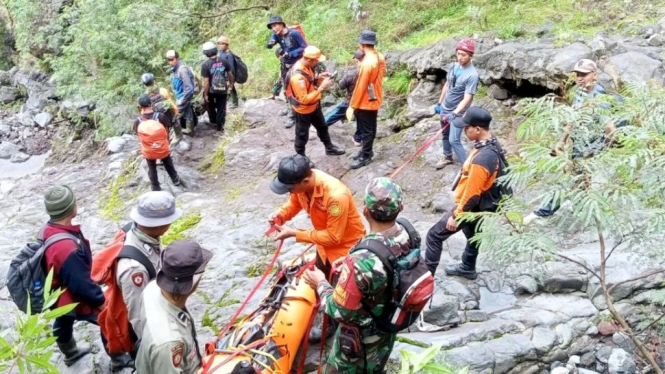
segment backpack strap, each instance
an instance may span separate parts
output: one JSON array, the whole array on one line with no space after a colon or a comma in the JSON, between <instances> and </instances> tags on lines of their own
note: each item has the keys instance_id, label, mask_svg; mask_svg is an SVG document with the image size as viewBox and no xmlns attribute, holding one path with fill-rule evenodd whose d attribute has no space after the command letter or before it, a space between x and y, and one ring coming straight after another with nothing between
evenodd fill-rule
<instances>
[{"instance_id":1,"label":"backpack strap","mask_svg":"<svg viewBox=\"0 0 665 374\"><path fill-rule=\"evenodd\" d=\"M68 233L59 233L54 235L53 235L47 239L44 243L43 248L44 246L44 250L57 242L68 239L74 241L78 247L79 246L81 241L80 238L72 234Z\"/></svg>"},{"instance_id":2,"label":"backpack strap","mask_svg":"<svg viewBox=\"0 0 665 374\"><path fill-rule=\"evenodd\" d=\"M150 279L155 279L156 275L156 271L154 266L143 252L137 248L133 246L129 245L125 245L121 250L117 257L118 259L123 258L133 259L137 261L143 265L147 269Z\"/></svg>"},{"instance_id":3,"label":"backpack strap","mask_svg":"<svg viewBox=\"0 0 665 374\"><path fill-rule=\"evenodd\" d=\"M380 241L375 239L364 239L355 246L350 253L351 253L361 250L366 250L372 253L378 257L386 269L387 271L387 282L388 288L386 291L390 292L391 296L389 302L393 301L392 294L394 290L394 268L393 263L395 263L397 259L392 253L389 248ZM375 315L372 310L372 308L365 303L363 298L361 299L361 303L374 318L378 318L382 315ZM388 308L384 308L384 313L387 313Z\"/></svg>"}]
</instances>

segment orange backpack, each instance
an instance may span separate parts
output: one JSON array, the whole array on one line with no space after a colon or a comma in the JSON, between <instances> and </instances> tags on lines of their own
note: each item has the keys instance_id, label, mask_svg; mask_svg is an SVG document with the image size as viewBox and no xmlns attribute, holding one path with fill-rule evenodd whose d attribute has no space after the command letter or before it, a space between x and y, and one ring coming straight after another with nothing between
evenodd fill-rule
<instances>
[{"instance_id":1,"label":"orange backpack","mask_svg":"<svg viewBox=\"0 0 665 374\"><path fill-rule=\"evenodd\" d=\"M98 317L98 324L103 335L107 340L108 353L131 353L135 348L135 338L132 337L127 308L123 296L122 291L116 282L117 260L121 258L131 258L141 263L148 270L150 281L156 277L156 270L148 258L138 249L125 243L126 233L133 227L131 222L120 230L109 245L94 254L92 263L91 274L92 280L102 286L106 286L104 293L106 299L105 306Z\"/></svg>"},{"instance_id":2,"label":"orange backpack","mask_svg":"<svg viewBox=\"0 0 665 374\"><path fill-rule=\"evenodd\" d=\"M140 145L141 151L145 158L151 160L163 159L169 156L170 152L168 131L165 126L158 121L158 113L155 112L152 119L146 119L141 116L138 118L140 122L137 129L138 136L141 144Z\"/></svg>"},{"instance_id":3,"label":"orange backpack","mask_svg":"<svg viewBox=\"0 0 665 374\"><path fill-rule=\"evenodd\" d=\"M304 31L301 25L299 24L296 25L286 26L290 29L297 30L301 35L305 41L305 43L307 43L307 39Z\"/></svg>"}]
</instances>

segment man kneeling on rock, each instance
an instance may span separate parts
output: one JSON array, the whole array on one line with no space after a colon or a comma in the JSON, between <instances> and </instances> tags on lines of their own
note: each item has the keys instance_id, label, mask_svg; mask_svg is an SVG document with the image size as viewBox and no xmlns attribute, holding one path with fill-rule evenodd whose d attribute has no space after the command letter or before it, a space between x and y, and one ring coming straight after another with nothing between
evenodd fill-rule
<instances>
[{"instance_id":1,"label":"man kneeling on rock","mask_svg":"<svg viewBox=\"0 0 665 374\"><path fill-rule=\"evenodd\" d=\"M145 158L148 166L148 173L153 191L160 191L161 187L159 181L157 169L157 161L161 160L174 185L178 186L182 185L181 181L175 169L170 153L170 149L168 133L168 128L170 123L165 115L161 113L154 112L150 98L146 93L138 98L140 115L135 122L134 129L139 138L141 152Z\"/></svg>"},{"instance_id":2,"label":"man kneeling on rock","mask_svg":"<svg viewBox=\"0 0 665 374\"><path fill-rule=\"evenodd\" d=\"M280 240L295 237L297 242L313 243L317 245L316 266L329 278L332 268L332 263L339 258L346 256L351 248L364 236L365 230L351 193L347 186L335 178L319 170L311 169L309 158L300 155L286 157L281 160L277 174L270 186L271 190L280 195L290 193L290 198L286 203L268 217L269 223L275 226L278 231L275 239ZM314 229L309 230L295 229L283 224L297 215L301 210L305 210L310 216ZM310 336L314 342L320 339L321 334L319 328L314 328Z\"/></svg>"}]
</instances>

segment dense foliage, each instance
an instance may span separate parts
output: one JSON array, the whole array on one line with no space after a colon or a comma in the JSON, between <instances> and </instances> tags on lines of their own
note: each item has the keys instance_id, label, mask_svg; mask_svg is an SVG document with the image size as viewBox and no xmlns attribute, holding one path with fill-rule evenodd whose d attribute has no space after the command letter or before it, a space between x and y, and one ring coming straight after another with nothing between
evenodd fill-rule
<instances>
[{"instance_id":1,"label":"dense foliage","mask_svg":"<svg viewBox=\"0 0 665 374\"><path fill-rule=\"evenodd\" d=\"M602 14L594 1L568 0L544 3L534 0L435 0L431 2L400 0L377 1L371 0L351 0L331 2L320 0L227 0L223 1L201 0L73 0L64 2L53 0L4 0L14 25L14 35L20 63L37 64L52 74L62 95L68 97L79 95L96 103L98 110L93 121L101 136L128 129L118 105L134 107L134 99L142 90L138 77L146 71L153 72L162 85L168 85L168 66L162 57L167 49L177 49L186 63L197 68L204 59L199 46L224 34L230 37L232 50L242 57L249 67L250 79L240 93L244 96L267 96L278 74L278 60L264 46L270 32L265 26L269 14L281 14L288 24L302 24L309 43L319 46L328 57L344 63L351 58L359 30L366 28L376 29L380 40L380 49L384 51L425 45L445 37L469 35L482 32L492 32L504 39L535 32L540 25L557 20L551 30L561 41L572 40L574 32L591 34L601 29L630 25L637 16L641 22L652 21L658 14L658 8L643 0L630 1L633 12L617 22L602 22L606 18L616 18L625 12L626 5L624 0L605 0ZM409 76L399 72L390 86L395 92L406 93ZM226 11L253 8L230 13Z\"/></svg>"}]
</instances>

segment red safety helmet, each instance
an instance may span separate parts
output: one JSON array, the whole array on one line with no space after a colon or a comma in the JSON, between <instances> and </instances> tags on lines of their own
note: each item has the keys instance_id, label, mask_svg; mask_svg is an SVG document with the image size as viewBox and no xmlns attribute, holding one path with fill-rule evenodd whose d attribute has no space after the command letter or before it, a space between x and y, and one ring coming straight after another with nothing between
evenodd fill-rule
<instances>
[{"instance_id":1,"label":"red safety helmet","mask_svg":"<svg viewBox=\"0 0 665 374\"><path fill-rule=\"evenodd\" d=\"M473 40L471 39L463 39L458 42L456 46L456 50L461 50L466 52L470 54L474 54L475 50L475 44Z\"/></svg>"}]
</instances>

